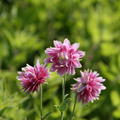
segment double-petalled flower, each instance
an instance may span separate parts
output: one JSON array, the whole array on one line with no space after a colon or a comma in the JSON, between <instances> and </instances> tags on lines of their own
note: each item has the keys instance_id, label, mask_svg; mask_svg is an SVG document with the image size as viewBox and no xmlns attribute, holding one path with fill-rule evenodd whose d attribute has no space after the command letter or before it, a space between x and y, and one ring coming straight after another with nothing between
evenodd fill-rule
<instances>
[{"instance_id":1,"label":"double-petalled flower","mask_svg":"<svg viewBox=\"0 0 120 120\"><path fill-rule=\"evenodd\" d=\"M95 100L99 98L99 94L102 92L100 91L106 89L106 87L101 83L105 81L106 80L99 76L100 75L96 72L92 72L92 70L86 70L83 72L81 72L81 77L76 79L74 79L78 82L74 84L73 83L72 90L76 92L78 100L82 102L83 103L93 102Z\"/></svg>"},{"instance_id":2,"label":"double-petalled flower","mask_svg":"<svg viewBox=\"0 0 120 120\"><path fill-rule=\"evenodd\" d=\"M23 70L20 72L18 72L18 74L17 79L20 80L24 90L28 92L33 92L38 90L40 84L42 84L46 82L46 78L48 78L49 74L47 69L42 65L41 66L38 60L36 64L34 67L33 67L27 64L27 66L21 69Z\"/></svg>"},{"instance_id":3,"label":"double-petalled flower","mask_svg":"<svg viewBox=\"0 0 120 120\"><path fill-rule=\"evenodd\" d=\"M56 72L60 75L69 74L73 74L71 75L75 74L75 68L79 68L81 67L80 60L85 54L85 52L78 50L79 46L79 44L77 43L75 43L71 45L69 40L67 39L65 39L63 43L59 41L54 41L54 46L56 47L51 47L46 49L45 52L48 56L47 60L46 58L45 61L46 65L48 63L52 63L52 65L50 71L55 72L53 71L58 71Z\"/></svg>"}]
</instances>

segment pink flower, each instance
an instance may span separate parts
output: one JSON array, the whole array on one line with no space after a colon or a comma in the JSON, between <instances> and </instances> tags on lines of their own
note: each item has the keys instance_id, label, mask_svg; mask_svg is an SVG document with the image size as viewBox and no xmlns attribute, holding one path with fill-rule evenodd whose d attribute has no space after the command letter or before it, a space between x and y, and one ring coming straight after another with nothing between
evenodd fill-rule
<instances>
[{"instance_id":1,"label":"pink flower","mask_svg":"<svg viewBox=\"0 0 120 120\"><path fill-rule=\"evenodd\" d=\"M46 65L48 63L52 63L52 66L50 70L51 72L58 71L56 72L60 75L63 75L67 73L68 74L75 74L75 68L80 68L81 66L80 62L79 61L85 54L85 52L78 50L79 46L79 44L77 43L73 43L75 44L71 45L69 40L67 39L66 38L62 44L60 41L54 41L54 46L56 47L47 48L45 52L48 56L47 60L46 58L45 61Z\"/></svg>"},{"instance_id":2,"label":"pink flower","mask_svg":"<svg viewBox=\"0 0 120 120\"><path fill-rule=\"evenodd\" d=\"M39 61L37 61L36 65L33 67L29 65L25 66L27 67L22 68L22 72L18 72L18 75L17 79L20 80L23 87L25 91L29 92L33 92L38 90L40 84L42 84L46 82L46 79L49 75L47 70L44 66L39 64Z\"/></svg>"},{"instance_id":3,"label":"pink flower","mask_svg":"<svg viewBox=\"0 0 120 120\"><path fill-rule=\"evenodd\" d=\"M72 86L72 90L76 92L77 94L77 96L78 100L82 102L83 103L87 103L91 101L92 102L97 99L99 98L99 94L102 92L100 91L106 89L106 87L101 83L105 81L106 80L99 76L100 75L96 72L92 72L92 70L86 70L83 72L81 72L81 77L76 79L74 79L78 82L76 83Z\"/></svg>"}]
</instances>

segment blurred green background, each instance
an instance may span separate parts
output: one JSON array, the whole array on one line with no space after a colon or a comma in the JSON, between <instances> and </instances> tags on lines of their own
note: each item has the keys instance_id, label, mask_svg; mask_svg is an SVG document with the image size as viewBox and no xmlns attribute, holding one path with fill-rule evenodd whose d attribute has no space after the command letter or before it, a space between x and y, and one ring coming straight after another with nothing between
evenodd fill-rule
<instances>
[{"instance_id":1,"label":"blurred green background","mask_svg":"<svg viewBox=\"0 0 120 120\"><path fill-rule=\"evenodd\" d=\"M90 68L99 72L106 80L105 84L107 88L104 92L103 90L99 101L85 105L81 105L80 103L77 103L76 116L75 120L120 120L120 0L0 0L0 120L40 120L40 115L39 111L40 107L40 97L39 93L30 94L24 93L22 89L18 80L16 80L17 72L27 63L31 65L35 64L37 57L42 64L45 57L44 51L48 46L53 46L53 40L57 39L62 41L67 37L72 43L76 42L80 43L80 49L86 51L86 56L83 58L82 63L83 67L81 69L85 69ZM61 100L61 79L56 73L52 73L51 77L48 80L48 85L44 85L44 92L43 96L44 104L44 114L48 112L53 111L53 106L56 104L60 104ZM70 93L70 87L72 83L74 83L73 77L79 76L79 69L77 69L77 74L74 76L68 76L67 79L66 89L66 93ZM59 120L60 116L60 111L55 110L48 118L48 120ZM72 110L73 104L73 100L67 108L67 111L65 115L65 120L69 120L70 114ZM72 92L71 95L72 99L74 99L74 95Z\"/></svg>"}]
</instances>

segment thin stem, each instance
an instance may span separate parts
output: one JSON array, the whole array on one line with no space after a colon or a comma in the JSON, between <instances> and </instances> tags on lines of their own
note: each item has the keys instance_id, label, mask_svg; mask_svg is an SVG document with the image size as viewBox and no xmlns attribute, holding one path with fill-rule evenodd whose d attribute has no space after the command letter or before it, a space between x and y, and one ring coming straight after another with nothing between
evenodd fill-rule
<instances>
[{"instance_id":1,"label":"thin stem","mask_svg":"<svg viewBox=\"0 0 120 120\"><path fill-rule=\"evenodd\" d=\"M65 74L64 77L62 81L62 102L64 102L65 90Z\"/></svg>"},{"instance_id":2,"label":"thin stem","mask_svg":"<svg viewBox=\"0 0 120 120\"><path fill-rule=\"evenodd\" d=\"M52 115L50 114L54 112L52 111L50 112L48 112L45 116L44 115L42 120L44 120L50 115Z\"/></svg>"},{"instance_id":3,"label":"thin stem","mask_svg":"<svg viewBox=\"0 0 120 120\"><path fill-rule=\"evenodd\" d=\"M64 102L65 90L65 84L66 78L64 74L64 78L62 80L62 102ZM65 119L64 118L64 112L62 110L61 115L61 120Z\"/></svg>"},{"instance_id":4,"label":"thin stem","mask_svg":"<svg viewBox=\"0 0 120 120\"><path fill-rule=\"evenodd\" d=\"M72 114L71 120L75 119L74 118L74 115L76 106L77 100L77 95L76 93L74 104Z\"/></svg>"},{"instance_id":5,"label":"thin stem","mask_svg":"<svg viewBox=\"0 0 120 120\"><path fill-rule=\"evenodd\" d=\"M41 120L43 120L43 116L42 109L42 83L40 86L40 110Z\"/></svg>"}]
</instances>

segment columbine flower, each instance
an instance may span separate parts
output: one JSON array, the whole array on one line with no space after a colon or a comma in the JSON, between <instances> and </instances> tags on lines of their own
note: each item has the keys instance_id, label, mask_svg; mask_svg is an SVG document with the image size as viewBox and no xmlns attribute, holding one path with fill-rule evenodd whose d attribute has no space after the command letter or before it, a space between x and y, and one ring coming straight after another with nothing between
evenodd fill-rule
<instances>
[{"instance_id":1,"label":"columbine flower","mask_svg":"<svg viewBox=\"0 0 120 120\"><path fill-rule=\"evenodd\" d=\"M106 87L101 83L105 81L106 80L99 76L100 75L96 72L92 72L92 70L86 70L83 72L81 72L81 77L76 79L74 79L78 82L72 86L72 90L76 92L77 93L77 97L79 101L81 101L83 103L93 102L95 100L99 98L99 94L102 92L100 91L106 89Z\"/></svg>"},{"instance_id":2,"label":"columbine flower","mask_svg":"<svg viewBox=\"0 0 120 120\"><path fill-rule=\"evenodd\" d=\"M60 75L63 75L67 73L70 74L75 74L75 68L80 68L81 66L80 62L78 61L86 54L82 51L78 50L79 46L79 44L77 43L73 43L75 44L71 45L69 40L67 39L66 38L62 44L60 41L54 41L54 46L56 47L47 48L45 52L48 56L48 57L45 61L46 65L48 63L52 63L52 66L50 70L53 71L51 72L58 71L56 72Z\"/></svg>"},{"instance_id":3,"label":"columbine flower","mask_svg":"<svg viewBox=\"0 0 120 120\"><path fill-rule=\"evenodd\" d=\"M39 64L39 61L37 61L36 65L33 67L27 64L27 66L23 68L22 67L22 72L18 72L18 76L17 79L20 80L23 87L25 91L32 92L37 91L39 87L39 85L44 83L45 81L46 83L46 79L48 76L49 75L47 70L44 66Z\"/></svg>"}]
</instances>

